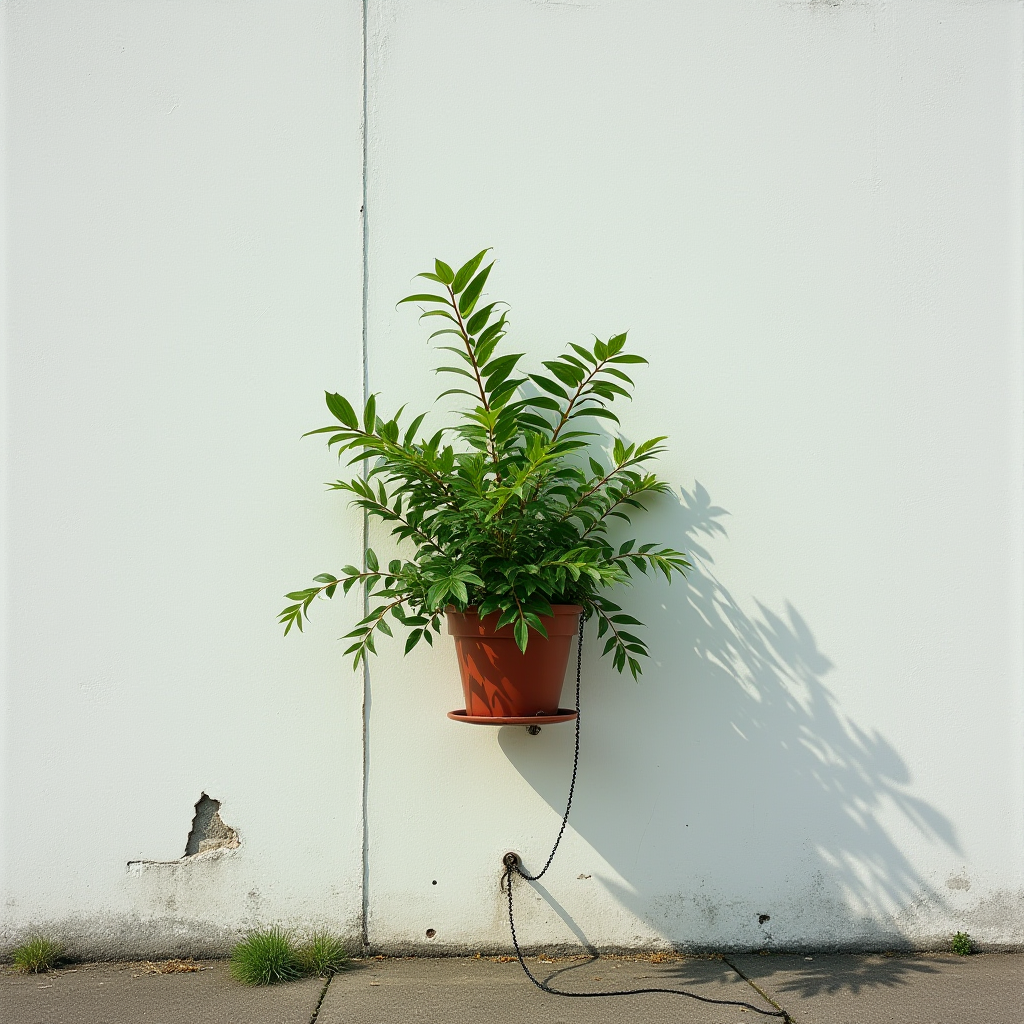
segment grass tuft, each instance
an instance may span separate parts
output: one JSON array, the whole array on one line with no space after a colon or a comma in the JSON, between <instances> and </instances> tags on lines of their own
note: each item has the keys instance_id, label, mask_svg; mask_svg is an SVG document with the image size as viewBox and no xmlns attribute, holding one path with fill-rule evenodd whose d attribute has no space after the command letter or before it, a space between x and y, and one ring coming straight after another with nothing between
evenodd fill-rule
<instances>
[{"instance_id":1,"label":"grass tuft","mask_svg":"<svg viewBox=\"0 0 1024 1024\"><path fill-rule=\"evenodd\" d=\"M274 927L254 931L234 947L230 962L230 972L235 979L243 983L253 985L266 985L295 980L302 976L303 972L290 936L280 928Z\"/></svg>"},{"instance_id":2,"label":"grass tuft","mask_svg":"<svg viewBox=\"0 0 1024 1024\"><path fill-rule=\"evenodd\" d=\"M315 932L296 952L299 964L305 973L322 977L328 977L349 967L349 955L341 940L325 931Z\"/></svg>"},{"instance_id":3,"label":"grass tuft","mask_svg":"<svg viewBox=\"0 0 1024 1024\"><path fill-rule=\"evenodd\" d=\"M34 937L14 950L12 956L14 968L24 973L44 973L56 967L62 961L64 950L63 945L42 937Z\"/></svg>"},{"instance_id":4,"label":"grass tuft","mask_svg":"<svg viewBox=\"0 0 1024 1024\"><path fill-rule=\"evenodd\" d=\"M973 943L968 933L959 930L952 938L951 947L953 952L958 955L963 956L970 955L973 951Z\"/></svg>"}]
</instances>

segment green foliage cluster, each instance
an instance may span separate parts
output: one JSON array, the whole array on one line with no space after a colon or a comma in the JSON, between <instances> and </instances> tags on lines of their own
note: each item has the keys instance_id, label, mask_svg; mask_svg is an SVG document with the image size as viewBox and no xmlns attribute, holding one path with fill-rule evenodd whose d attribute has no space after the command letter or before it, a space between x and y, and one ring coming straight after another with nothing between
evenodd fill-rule
<instances>
[{"instance_id":1,"label":"green foliage cluster","mask_svg":"<svg viewBox=\"0 0 1024 1024\"><path fill-rule=\"evenodd\" d=\"M973 952L973 943L968 933L959 930L953 937L951 944L952 952L963 957L969 955Z\"/></svg>"},{"instance_id":2,"label":"green foliage cluster","mask_svg":"<svg viewBox=\"0 0 1024 1024\"><path fill-rule=\"evenodd\" d=\"M235 946L230 959L230 972L236 980L249 985L265 985L291 981L306 976L326 977L345 969L349 963L349 957L341 940L325 931L319 931L297 946L289 932L277 927L254 930L241 942Z\"/></svg>"},{"instance_id":3,"label":"green foliage cluster","mask_svg":"<svg viewBox=\"0 0 1024 1024\"><path fill-rule=\"evenodd\" d=\"M629 539L616 547L607 539L610 524L646 507L646 500L668 489L646 466L663 451L661 436L631 445L616 437L609 452L594 448L593 420L619 422L609 406L634 387L626 369L647 360L626 350L625 333L586 347L575 344L534 373L520 368L524 353L503 351L508 322L504 303L478 304L494 263L481 268L486 249L456 271L438 259L432 272L419 274L435 288L400 300L425 307L420 319L438 318L441 327L430 335L451 358L436 371L458 378L458 386L441 393L466 399L454 425L420 437L425 413L400 426L403 409L385 419L371 394L360 415L341 394L328 393L325 401L336 422L309 433L330 435L327 443L352 465L367 462L367 474L328 485L353 496L353 502L390 526L393 537L413 547L412 555L382 566L373 549L365 552L365 567L345 566L340 576L320 574L312 587L287 594L290 603L279 616L286 629L301 628L314 599L362 584L375 605L347 637L356 667L374 648L376 634L393 635L387 618L408 630L405 653L440 631L440 613L449 605L461 611L474 605L481 616L497 612L499 627L511 625L520 649L526 649L531 631L547 636L540 617L551 614L551 604L579 604L593 618L617 669L638 676L647 645L632 629L642 624L605 596L605 589L630 582L633 573L661 572L667 580L691 567L681 552Z\"/></svg>"},{"instance_id":4,"label":"green foliage cluster","mask_svg":"<svg viewBox=\"0 0 1024 1024\"><path fill-rule=\"evenodd\" d=\"M15 949L12 954L13 967L24 973L44 973L56 967L62 961L64 953L64 945L37 935Z\"/></svg>"},{"instance_id":5,"label":"green foliage cluster","mask_svg":"<svg viewBox=\"0 0 1024 1024\"><path fill-rule=\"evenodd\" d=\"M302 976L302 971L297 959L295 947L289 934L277 927L253 931L233 949L230 961L230 973L238 981L252 985L265 985L295 980Z\"/></svg>"},{"instance_id":6,"label":"green foliage cluster","mask_svg":"<svg viewBox=\"0 0 1024 1024\"><path fill-rule=\"evenodd\" d=\"M303 972L308 975L327 977L347 969L350 963L349 955L342 941L324 930L315 933L297 949L296 953L298 961Z\"/></svg>"}]
</instances>

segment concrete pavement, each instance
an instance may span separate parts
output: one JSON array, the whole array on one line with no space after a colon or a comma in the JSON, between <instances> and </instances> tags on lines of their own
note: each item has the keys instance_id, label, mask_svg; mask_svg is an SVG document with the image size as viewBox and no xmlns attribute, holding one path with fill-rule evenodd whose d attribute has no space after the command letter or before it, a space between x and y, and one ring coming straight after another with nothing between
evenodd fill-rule
<instances>
[{"instance_id":1,"label":"concrete pavement","mask_svg":"<svg viewBox=\"0 0 1024 1024\"><path fill-rule=\"evenodd\" d=\"M768 956L751 955L731 956L727 959L752 983L791 1014L797 1024L839 1024L886 1022L909 1024L1006 1024L1024 1020L1024 955L991 953L960 957L950 954L921 954L913 956L860 955Z\"/></svg>"},{"instance_id":2,"label":"concrete pavement","mask_svg":"<svg viewBox=\"0 0 1024 1024\"><path fill-rule=\"evenodd\" d=\"M172 974L147 974L136 964L88 964L38 975L19 975L6 967L0 977L0 1020L5 1024L309 1024L326 983L321 979L306 979L288 984L253 989L233 981L223 960L202 964L204 969L196 973Z\"/></svg>"},{"instance_id":3,"label":"concrete pavement","mask_svg":"<svg viewBox=\"0 0 1024 1024\"><path fill-rule=\"evenodd\" d=\"M532 972L555 987L578 993L642 987L685 988L707 1002L689 997L658 994L603 998L566 998L543 993L528 981L517 961L495 963L488 959L455 958L447 960L408 960L370 961L366 968L334 977L315 1024L397 1024L406 1020L426 1024L610 1024L656 1022L676 1024L731 1024L756 1020L773 1021L780 1018L759 1016L754 1009L776 1009L721 960L688 958L663 964L615 958L560 960L550 963L529 959ZM753 1009L731 1004L748 1002Z\"/></svg>"},{"instance_id":4,"label":"concrete pavement","mask_svg":"<svg viewBox=\"0 0 1024 1024\"><path fill-rule=\"evenodd\" d=\"M207 963L199 973L152 975L131 964L81 965L40 976L20 976L5 967L0 975L0 1019L6 1024L308 1024L355 1024L519 1024L748 1024L778 1020L756 1012L782 1007L796 1024L1017 1024L1024 1016L1024 956L1014 954L881 956L869 955L761 956L748 954L714 958L647 959L616 957L562 959L529 958L534 974L567 991L590 992L639 987L683 988L699 997L652 995L603 998L567 998L543 994L530 984L515 961L480 958L372 958L355 962L352 969L326 984L318 978L256 990L233 982L224 962Z\"/></svg>"}]
</instances>

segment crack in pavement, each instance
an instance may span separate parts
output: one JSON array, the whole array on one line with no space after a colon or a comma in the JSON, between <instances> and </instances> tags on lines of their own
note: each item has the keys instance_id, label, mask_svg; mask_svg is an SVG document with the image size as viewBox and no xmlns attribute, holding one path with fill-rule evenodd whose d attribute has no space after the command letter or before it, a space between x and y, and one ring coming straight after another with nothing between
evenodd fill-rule
<instances>
[{"instance_id":1,"label":"crack in pavement","mask_svg":"<svg viewBox=\"0 0 1024 1024\"><path fill-rule=\"evenodd\" d=\"M319 1013L334 975L328 975L316 1005L312 1013L309 1024L315 1024Z\"/></svg>"},{"instance_id":2,"label":"crack in pavement","mask_svg":"<svg viewBox=\"0 0 1024 1024\"><path fill-rule=\"evenodd\" d=\"M763 998L777 1010L784 1014L784 1021L788 1024L798 1024L786 1009L773 999L757 985L743 974L727 957L723 957L723 961L741 978Z\"/></svg>"}]
</instances>

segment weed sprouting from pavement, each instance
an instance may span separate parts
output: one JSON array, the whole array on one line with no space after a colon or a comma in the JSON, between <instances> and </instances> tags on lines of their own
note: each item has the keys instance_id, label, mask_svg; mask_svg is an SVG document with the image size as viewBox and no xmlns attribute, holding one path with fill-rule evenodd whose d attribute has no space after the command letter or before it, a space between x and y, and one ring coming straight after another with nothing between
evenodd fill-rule
<instances>
[{"instance_id":1,"label":"weed sprouting from pavement","mask_svg":"<svg viewBox=\"0 0 1024 1024\"><path fill-rule=\"evenodd\" d=\"M64 949L63 945L43 937L38 936L31 939L14 950L12 956L13 964L16 969L24 973L45 973L58 965L63 957Z\"/></svg>"},{"instance_id":2,"label":"weed sprouting from pavement","mask_svg":"<svg viewBox=\"0 0 1024 1024\"><path fill-rule=\"evenodd\" d=\"M296 950L298 960L305 973L321 977L328 977L349 967L349 955L341 940L325 931L320 931L315 933Z\"/></svg>"},{"instance_id":3,"label":"weed sprouting from pavement","mask_svg":"<svg viewBox=\"0 0 1024 1024\"><path fill-rule=\"evenodd\" d=\"M290 935L281 929L274 927L253 931L241 942L236 945L231 955L230 972L237 981L252 985L266 985L295 980L302 976L303 970Z\"/></svg>"}]
</instances>

